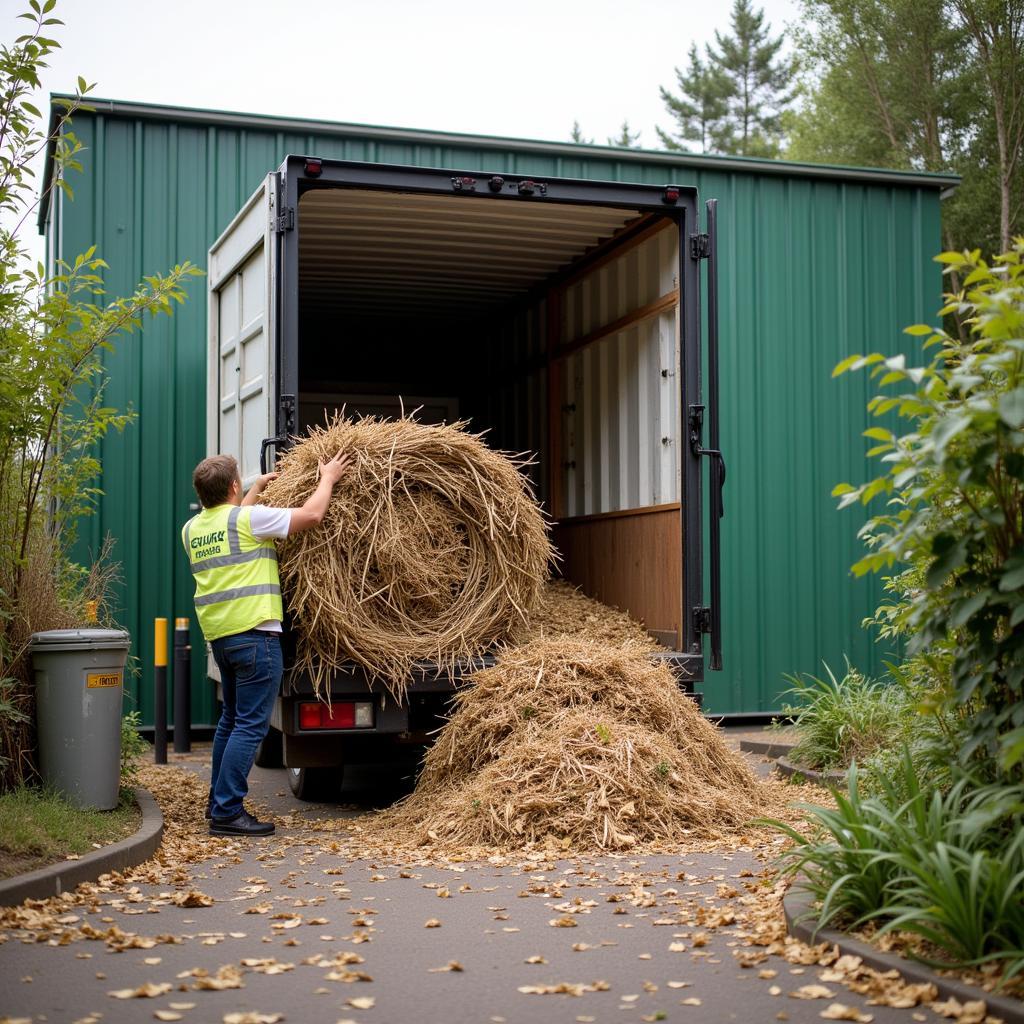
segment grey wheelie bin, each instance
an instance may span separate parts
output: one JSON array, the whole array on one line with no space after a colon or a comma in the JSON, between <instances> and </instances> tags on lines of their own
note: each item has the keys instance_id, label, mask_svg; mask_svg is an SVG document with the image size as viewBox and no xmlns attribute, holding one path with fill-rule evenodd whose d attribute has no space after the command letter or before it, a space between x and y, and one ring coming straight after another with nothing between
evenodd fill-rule
<instances>
[{"instance_id":1,"label":"grey wheelie bin","mask_svg":"<svg viewBox=\"0 0 1024 1024\"><path fill-rule=\"evenodd\" d=\"M118 801L120 768L123 673L130 643L129 633L119 630L86 628L33 633L30 649L34 667L40 770L43 780L65 795L74 805L105 810L114 808Z\"/></svg>"}]
</instances>

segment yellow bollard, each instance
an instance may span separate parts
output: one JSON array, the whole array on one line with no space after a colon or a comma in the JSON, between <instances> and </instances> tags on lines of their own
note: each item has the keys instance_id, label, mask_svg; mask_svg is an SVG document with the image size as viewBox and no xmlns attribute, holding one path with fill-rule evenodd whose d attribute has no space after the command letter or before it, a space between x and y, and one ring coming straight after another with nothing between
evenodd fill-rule
<instances>
[{"instance_id":1,"label":"yellow bollard","mask_svg":"<svg viewBox=\"0 0 1024 1024\"><path fill-rule=\"evenodd\" d=\"M154 625L154 763L159 764L167 764L167 669L168 647L168 618L155 618Z\"/></svg>"}]
</instances>

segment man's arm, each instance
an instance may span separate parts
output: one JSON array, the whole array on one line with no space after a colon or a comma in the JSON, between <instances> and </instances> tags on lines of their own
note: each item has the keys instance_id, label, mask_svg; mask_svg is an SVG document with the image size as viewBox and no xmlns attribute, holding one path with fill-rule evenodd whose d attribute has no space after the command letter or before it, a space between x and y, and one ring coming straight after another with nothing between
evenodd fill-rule
<instances>
[{"instance_id":1,"label":"man's arm","mask_svg":"<svg viewBox=\"0 0 1024 1024\"><path fill-rule=\"evenodd\" d=\"M289 536L307 530L320 524L327 510L334 486L347 471L351 461L351 455L339 453L332 459L319 464L319 482L313 493L302 506L291 510Z\"/></svg>"}]
</instances>

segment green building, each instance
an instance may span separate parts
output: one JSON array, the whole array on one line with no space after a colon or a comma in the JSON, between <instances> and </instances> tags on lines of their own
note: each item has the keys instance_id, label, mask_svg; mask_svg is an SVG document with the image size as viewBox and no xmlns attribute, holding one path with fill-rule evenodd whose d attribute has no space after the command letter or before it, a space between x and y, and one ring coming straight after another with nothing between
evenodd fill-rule
<instances>
[{"instance_id":1,"label":"green building","mask_svg":"<svg viewBox=\"0 0 1024 1024\"><path fill-rule=\"evenodd\" d=\"M940 303L940 204L956 177L520 140L272 117L91 99L92 111L76 114L73 132L84 143L83 172L71 176L74 201L58 196L40 207L39 226L46 233L48 259L69 258L93 245L108 263L107 295L127 294L140 278L187 259L205 268L209 248L257 186L289 154L468 172L696 186L702 198L718 198L722 444L729 466L722 531L724 671L705 676L705 710L720 714L764 713L778 707L784 672L820 670L823 659L838 667L845 655L868 672L878 671L886 653L860 625L881 597L878 580L853 580L848 570L860 550L857 511L836 512L829 492L836 481L863 479L866 378L831 380L834 363L855 350L914 351L901 327L932 318ZM121 621L132 633L142 673L131 685L145 721L152 722L153 618L193 615L191 578L177 534L194 501L190 470L206 452L207 299L201 278L173 319L149 323L141 333L121 340L106 360L109 404L138 411L136 424L103 442L99 513L82 523L78 554L84 560L112 533L124 577ZM216 712L200 636L193 623L193 723L211 724Z\"/></svg>"}]
</instances>

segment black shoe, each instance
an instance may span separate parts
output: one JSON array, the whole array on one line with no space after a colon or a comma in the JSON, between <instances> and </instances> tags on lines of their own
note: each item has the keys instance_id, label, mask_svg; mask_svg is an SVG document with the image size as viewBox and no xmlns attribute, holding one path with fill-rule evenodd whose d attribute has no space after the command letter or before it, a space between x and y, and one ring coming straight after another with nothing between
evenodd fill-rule
<instances>
[{"instance_id":1,"label":"black shoe","mask_svg":"<svg viewBox=\"0 0 1024 1024\"><path fill-rule=\"evenodd\" d=\"M209 791L204 817L208 820L212 820L212 812L214 797L212 785Z\"/></svg>"},{"instance_id":2,"label":"black shoe","mask_svg":"<svg viewBox=\"0 0 1024 1024\"><path fill-rule=\"evenodd\" d=\"M275 833L275 825L271 822L261 822L244 810L238 816L229 819L211 818L209 829L210 835L229 836L251 836L256 837L269 835Z\"/></svg>"}]
</instances>

